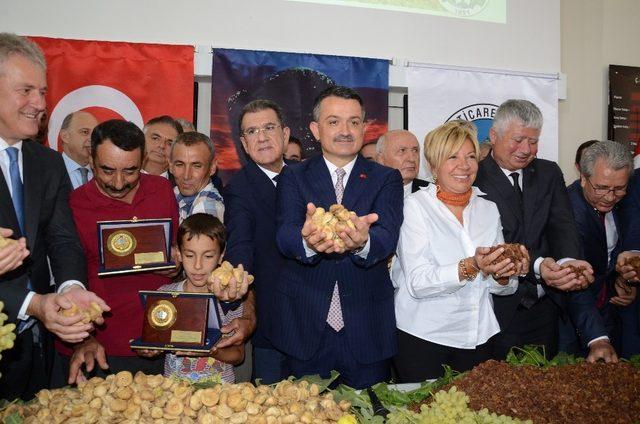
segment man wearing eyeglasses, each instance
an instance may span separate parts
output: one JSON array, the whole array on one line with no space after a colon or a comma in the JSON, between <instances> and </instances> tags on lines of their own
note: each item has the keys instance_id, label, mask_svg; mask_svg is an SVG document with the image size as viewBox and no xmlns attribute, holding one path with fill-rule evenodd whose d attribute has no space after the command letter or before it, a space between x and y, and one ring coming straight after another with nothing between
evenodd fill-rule
<instances>
[{"instance_id":1,"label":"man wearing eyeglasses","mask_svg":"<svg viewBox=\"0 0 640 424\"><path fill-rule=\"evenodd\" d=\"M588 353L587 360L591 362L602 359L608 362L618 362L616 352L620 345L620 328L617 322L619 309L627 306L635 299L636 289L628 280L638 280L632 267L626 265L626 259L639 253L624 251L630 248L638 249L638 240L629 239L628 228L622 225L617 205L625 196L630 174L633 169L632 157L626 147L619 143L611 141L597 142L583 151L580 162L581 178L569 186L568 191L585 258L593 266L595 281L587 289L570 293L567 298L571 322L567 321L560 324L560 350L575 354Z\"/></svg>"},{"instance_id":2,"label":"man wearing eyeglasses","mask_svg":"<svg viewBox=\"0 0 640 424\"><path fill-rule=\"evenodd\" d=\"M276 247L276 187L279 175L284 166L283 155L288 143L290 131L284 124L280 107L274 102L267 100L254 100L243 108L239 117L240 140L249 158L243 169L236 173L224 189L225 209L224 220L228 236L225 258L235 266L242 264L247 271L255 276L255 284L244 303L243 319L234 320L247 331L252 331L250 325L256 310L258 325L252 338L253 350L253 377L261 379L263 384L272 384L289 376L284 355L273 347L266 335L265 327L271 320L271 310L276 294L275 286L284 259ZM254 309L254 289L256 305Z\"/></svg>"}]
</instances>

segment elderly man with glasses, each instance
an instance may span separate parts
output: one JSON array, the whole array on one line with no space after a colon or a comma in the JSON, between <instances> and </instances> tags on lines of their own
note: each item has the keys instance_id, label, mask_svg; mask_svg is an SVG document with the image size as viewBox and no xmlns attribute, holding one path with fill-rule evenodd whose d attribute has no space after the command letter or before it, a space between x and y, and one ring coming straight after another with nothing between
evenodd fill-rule
<instances>
[{"instance_id":1,"label":"elderly man with glasses","mask_svg":"<svg viewBox=\"0 0 640 424\"><path fill-rule=\"evenodd\" d=\"M619 310L629 305L636 297L636 288L628 281L638 279L631 267L626 265L627 258L639 254L628 250L638 248L638 240L629 237L629 230L621 221L617 204L625 196L630 175L633 169L632 158L627 148L618 142L605 141L596 143L584 150L580 162L581 177L567 188L585 259L593 266L595 282L585 290L568 293L568 307L570 319L560 323L560 349L575 354L588 353L587 360L592 362L602 358L607 362L618 362L616 352L620 341Z\"/></svg>"}]
</instances>

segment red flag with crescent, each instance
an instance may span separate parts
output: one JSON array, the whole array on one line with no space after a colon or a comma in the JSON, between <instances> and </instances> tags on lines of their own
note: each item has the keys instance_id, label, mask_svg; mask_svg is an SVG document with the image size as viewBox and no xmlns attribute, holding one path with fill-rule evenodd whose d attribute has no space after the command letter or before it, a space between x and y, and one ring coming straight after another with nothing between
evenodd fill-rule
<instances>
[{"instance_id":1,"label":"red flag with crescent","mask_svg":"<svg viewBox=\"0 0 640 424\"><path fill-rule=\"evenodd\" d=\"M154 117L164 115L192 120L193 114L194 68L194 46L62 39L58 38L29 37L41 47L46 57L48 91L46 96L48 117L47 144L57 150L61 150L58 136L62 122L69 113L79 110L88 110L101 122L107 119L120 118L133 122L141 128L145 122Z\"/></svg>"}]
</instances>

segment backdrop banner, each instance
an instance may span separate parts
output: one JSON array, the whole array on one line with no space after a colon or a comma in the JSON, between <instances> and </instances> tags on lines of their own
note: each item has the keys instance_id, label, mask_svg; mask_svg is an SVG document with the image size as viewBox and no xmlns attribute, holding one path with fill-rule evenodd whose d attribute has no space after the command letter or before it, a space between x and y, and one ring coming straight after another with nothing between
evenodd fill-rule
<instances>
[{"instance_id":1,"label":"backdrop banner","mask_svg":"<svg viewBox=\"0 0 640 424\"><path fill-rule=\"evenodd\" d=\"M538 157L554 161L558 160L558 99L557 78L549 75L524 75L510 74L504 71L453 69L419 66L410 66L407 71L409 128L418 138L423 149L423 140L427 133L439 125L454 119L461 119L473 122L478 130L478 141L482 143L489 138L489 131L497 108L505 100L515 98L526 99L536 104L543 114L544 122L539 144ZM430 178L423 154L421 154L420 178Z\"/></svg>"},{"instance_id":2,"label":"backdrop banner","mask_svg":"<svg viewBox=\"0 0 640 424\"><path fill-rule=\"evenodd\" d=\"M613 65L609 65L609 90L608 113L608 139L627 144L634 155L634 160L635 168L640 168L640 67Z\"/></svg>"},{"instance_id":3,"label":"backdrop banner","mask_svg":"<svg viewBox=\"0 0 640 424\"><path fill-rule=\"evenodd\" d=\"M320 151L319 145L309 130L309 124L312 120L312 105L317 94L331 85L343 85L356 89L364 101L368 126L364 142L374 141L387 130L388 112L388 60L324 55L226 49L214 49L213 60L211 104L211 136L215 143L220 177L225 181L247 161L239 139L238 117L241 110L246 104L255 99L268 99L274 101L283 109L285 125L291 129L291 134L300 140L303 148L303 156L308 158Z\"/></svg>"},{"instance_id":4,"label":"backdrop banner","mask_svg":"<svg viewBox=\"0 0 640 424\"><path fill-rule=\"evenodd\" d=\"M31 37L42 49L46 57L48 91L46 96L48 117L47 144L57 150L61 150L58 136L63 119L70 113L79 110L86 110L94 114L99 122L114 118L121 118L132 122L141 128L151 118L161 115L193 119L194 64L194 46L187 46L77 40L37 37Z\"/></svg>"}]
</instances>

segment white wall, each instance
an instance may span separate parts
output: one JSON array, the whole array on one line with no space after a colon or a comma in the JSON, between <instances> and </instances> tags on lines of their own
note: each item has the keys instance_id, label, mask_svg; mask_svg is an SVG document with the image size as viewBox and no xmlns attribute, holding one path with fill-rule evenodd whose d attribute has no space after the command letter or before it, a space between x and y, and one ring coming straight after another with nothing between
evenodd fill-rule
<instances>
[{"instance_id":1,"label":"white wall","mask_svg":"<svg viewBox=\"0 0 640 424\"><path fill-rule=\"evenodd\" d=\"M573 169L575 152L580 143L590 139L607 139L608 64L640 66L640 51L637 47L637 43L640 38L640 1L634 0L562 0L561 16L562 28L562 71L567 74L567 100L560 101L559 110L560 132L560 164L564 172L567 183L576 178L577 174Z\"/></svg>"}]
</instances>

